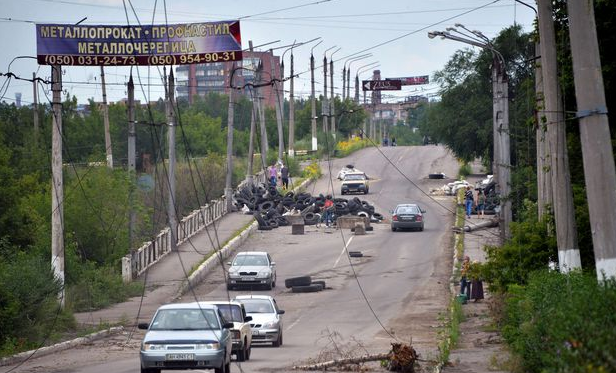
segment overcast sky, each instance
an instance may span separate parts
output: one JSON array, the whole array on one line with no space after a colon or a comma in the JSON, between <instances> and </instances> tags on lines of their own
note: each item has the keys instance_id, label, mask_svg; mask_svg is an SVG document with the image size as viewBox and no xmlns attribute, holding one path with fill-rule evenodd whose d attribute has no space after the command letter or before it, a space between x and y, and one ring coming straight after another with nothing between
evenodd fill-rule
<instances>
[{"instance_id":1,"label":"overcast sky","mask_svg":"<svg viewBox=\"0 0 616 373\"><path fill-rule=\"evenodd\" d=\"M314 49L316 61L322 61L324 51L333 46L341 48L333 57L335 64L335 92L340 93L342 89L341 72L343 64L348 56L368 48L373 57L351 63L352 81L358 68L374 61L379 61L382 78L407 76L430 75L442 68L454 52L467 46L455 41L427 38L427 31L442 30L460 23L473 30L479 30L492 39L499 31L516 23L521 25L525 31L531 31L535 15L533 10L512 0L321 0L167 0L120 0L0 0L0 72L5 73L9 71L20 77L31 78L34 71L42 78L49 78L50 66L40 66L32 59L13 59L19 56L36 56L35 23L60 23L73 24L87 17L83 24L152 24L165 24L165 8L168 24L240 19L243 48L247 48L249 39L258 45L281 40L264 48L276 47L321 37L323 42ZM62 87L84 104L89 97L101 101L99 67L65 66ZM309 57L311 46L302 46L294 49L296 72L303 72L295 82L296 95L308 96L310 90ZM154 100L163 95L160 74L157 68L140 68L143 90L137 89L136 100ZM106 67L108 100L115 101L124 98L130 67ZM0 77L2 101L13 102L16 92L22 92L22 104L32 103L32 83L12 79L6 91L6 77ZM387 92L389 98L436 93L434 85L405 87L399 92ZM322 90L322 69L317 73L318 91ZM288 51L285 56L285 68L289 68ZM359 77L369 79L371 69ZM127 22L124 4L127 8L129 17ZM41 86L41 100L46 100ZM534 1L524 0L528 4L535 6ZM280 56L284 49L275 52Z\"/></svg>"}]
</instances>

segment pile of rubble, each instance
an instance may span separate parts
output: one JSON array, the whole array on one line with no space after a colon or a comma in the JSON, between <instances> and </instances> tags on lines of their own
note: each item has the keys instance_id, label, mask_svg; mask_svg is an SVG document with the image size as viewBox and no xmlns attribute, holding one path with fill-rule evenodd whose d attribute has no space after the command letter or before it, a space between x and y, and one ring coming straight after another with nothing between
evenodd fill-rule
<instances>
[{"instance_id":1,"label":"pile of rubble","mask_svg":"<svg viewBox=\"0 0 616 373\"><path fill-rule=\"evenodd\" d=\"M282 194L275 188L261 183L253 186L244 186L234 194L234 205L246 214L253 214L258 222L260 230L268 230L280 226L291 225L292 216L302 216L305 225L315 225L321 221L321 212L326 199L322 194L315 196L305 192L299 193L289 192ZM356 197L351 199L339 198L333 199L334 205L334 215L338 217L346 215L351 215L368 217L372 222L377 222L383 219L382 215L376 212L374 206Z\"/></svg>"}]
</instances>

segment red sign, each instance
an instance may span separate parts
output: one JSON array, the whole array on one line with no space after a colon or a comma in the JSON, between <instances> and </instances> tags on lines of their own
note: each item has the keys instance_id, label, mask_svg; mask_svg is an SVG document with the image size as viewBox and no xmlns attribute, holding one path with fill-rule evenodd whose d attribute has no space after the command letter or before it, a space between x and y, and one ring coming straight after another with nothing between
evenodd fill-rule
<instances>
[{"instance_id":1,"label":"red sign","mask_svg":"<svg viewBox=\"0 0 616 373\"><path fill-rule=\"evenodd\" d=\"M429 77L430 76L427 75L423 76L406 77L392 78L386 78L386 80L400 80L402 85L418 85L429 84Z\"/></svg>"},{"instance_id":2,"label":"red sign","mask_svg":"<svg viewBox=\"0 0 616 373\"><path fill-rule=\"evenodd\" d=\"M401 90L401 80L367 80L362 81L362 91L373 91L394 90Z\"/></svg>"}]
</instances>

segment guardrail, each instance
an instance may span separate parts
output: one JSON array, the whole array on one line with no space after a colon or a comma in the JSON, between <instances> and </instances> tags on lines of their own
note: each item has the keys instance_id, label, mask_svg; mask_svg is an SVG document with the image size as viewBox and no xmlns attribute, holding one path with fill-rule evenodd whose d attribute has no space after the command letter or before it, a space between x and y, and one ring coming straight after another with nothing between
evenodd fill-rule
<instances>
[{"instance_id":1,"label":"guardrail","mask_svg":"<svg viewBox=\"0 0 616 373\"><path fill-rule=\"evenodd\" d=\"M171 233L168 227L160 231L154 240L144 243L135 251L133 255L129 254L122 258L122 278L125 283L131 282L135 278L142 274L151 266L166 255L171 251ZM192 212L187 216L181 219L177 228L177 245L180 245L209 225L221 218L228 213L227 208L226 197L222 196L221 198L211 201L207 204ZM253 183L266 183L266 178L265 173L261 172L253 176ZM238 188L243 187L247 181L242 181Z\"/></svg>"}]
</instances>

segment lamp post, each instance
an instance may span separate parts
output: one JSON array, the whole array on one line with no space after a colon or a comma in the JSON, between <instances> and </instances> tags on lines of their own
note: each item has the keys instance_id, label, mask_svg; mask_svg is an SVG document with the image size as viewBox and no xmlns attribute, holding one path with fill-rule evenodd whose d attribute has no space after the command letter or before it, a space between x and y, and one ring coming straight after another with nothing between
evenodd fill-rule
<instances>
[{"instance_id":1,"label":"lamp post","mask_svg":"<svg viewBox=\"0 0 616 373\"><path fill-rule=\"evenodd\" d=\"M492 73L493 97L493 117L494 169L497 183L500 188L501 201L500 205L501 239L506 240L509 236L509 228L512 218L510 195L510 145L508 111L508 80L505 68L505 62L501 53L495 49L490 40L478 31L471 31L459 24L455 24L468 32L464 33L454 28L449 28L445 31L433 31L428 33L428 38L440 37L479 47L491 51L493 56ZM451 33L456 32L457 36Z\"/></svg>"},{"instance_id":2,"label":"lamp post","mask_svg":"<svg viewBox=\"0 0 616 373\"><path fill-rule=\"evenodd\" d=\"M347 62L359 58L357 57L362 57L366 56L366 57L370 54L362 54L364 55L357 56L353 55L345 60L343 64L343 69L342 74L343 80L342 95L342 99L344 100L350 98L346 94L347 86L351 84L350 83L347 79Z\"/></svg>"},{"instance_id":3,"label":"lamp post","mask_svg":"<svg viewBox=\"0 0 616 373\"><path fill-rule=\"evenodd\" d=\"M318 45L322 43L322 41L320 41L311 48L310 62L311 80L311 124L312 150L315 151L318 149L317 138L316 115L315 89L314 65L314 60L313 51Z\"/></svg>"},{"instance_id":4,"label":"lamp post","mask_svg":"<svg viewBox=\"0 0 616 373\"><path fill-rule=\"evenodd\" d=\"M359 77L360 73L372 68L376 68L379 64L379 61L375 61L373 62L359 67L356 72L355 83L355 101L357 105L359 102Z\"/></svg>"},{"instance_id":5,"label":"lamp post","mask_svg":"<svg viewBox=\"0 0 616 373\"><path fill-rule=\"evenodd\" d=\"M362 55L354 58L349 61L349 64L347 70L347 90L346 97L350 99L350 76L351 64L354 62L367 58L372 57L372 52L368 54Z\"/></svg>"},{"instance_id":6,"label":"lamp post","mask_svg":"<svg viewBox=\"0 0 616 373\"><path fill-rule=\"evenodd\" d=\"M331 126L330 130L335 141L336 138L336 126L335 107L334 84L334 64L333 55L342 49L338 47L330 56L330 95L331 99L329 107L329 113L331 117Z\"/></svg>"},{"instance_id":7,"label":"lamp post","mask_svg":"<svg viewBox=\"0 0 616 373\"><path fill-rule=\"evenodd\" d=\"M324 86L323 93L322 110L320 111L324 114L329 114L328 110L329 110L328 98L327 81L327 74L328 66L326 53L332 49L337 47L334 45L324 51L323 56L323 77L324 79L323 88ZM328 117L327 115L323 115L323 131L326 135L329 132Z\"/></svg>"}]
</instances>

